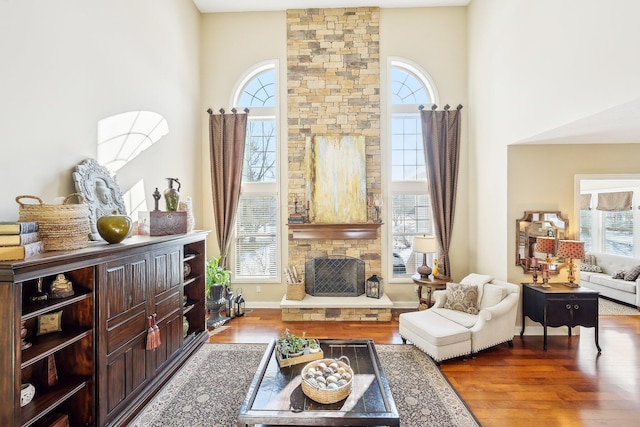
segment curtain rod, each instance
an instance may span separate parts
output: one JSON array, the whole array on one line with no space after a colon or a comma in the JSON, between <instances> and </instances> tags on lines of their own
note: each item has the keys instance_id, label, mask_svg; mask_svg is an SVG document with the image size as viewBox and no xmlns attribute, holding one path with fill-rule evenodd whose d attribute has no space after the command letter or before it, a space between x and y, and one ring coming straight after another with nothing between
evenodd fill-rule
<instances>
[{"instance_id":1,"label":"curtain rod","mask_svg":"<svg viewBox=\"0 0 640 427\"><path fill-rule=\"evenodd\" d=\"M205 111L211 115L212 113L213 115L213 110L210 108ZM238 113L236 108L232 108L231 111L234 114ZM219 110L220 114L224 114L225 112L226 111L222 108ZM248 108L244 108L243 111L248 114L250 110Z\"/></svg>"},{"instance_id":2,"label":"curtain rod","mask_svg":"<svg viewBox=\"0 0 640 427\"><path fill-rule=\"evenodd\" d=\"M444 106L444 110L447 111L451 108L448 103ZM437 105L435 104L433 104L431 108L432 111L434 111L437 109ZM462 104L459 104L456 109L459 110L460 110L463 108ZM424 109L424 105L421 105L418 107L420 111Z\"/></svg>"}]
</instances>

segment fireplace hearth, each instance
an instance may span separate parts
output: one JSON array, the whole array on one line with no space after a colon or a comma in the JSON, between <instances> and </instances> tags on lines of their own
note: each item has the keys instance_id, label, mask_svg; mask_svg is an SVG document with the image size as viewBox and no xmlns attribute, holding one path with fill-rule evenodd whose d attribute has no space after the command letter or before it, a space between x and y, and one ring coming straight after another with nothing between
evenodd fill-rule
<instances>
[{"instance_id":1,"label":"fireplace hearth","mask_svg":"<svg viewBox=\"0 0 640 427\"><path fill-rule=\"evenodd\" d=\"M356 297L365 293L365 262L356 258L336 256L328 256L326 257L318 257L308 260L305 264L305 290L307 294L314 296L351 297Z\"/></svg>"}]
</instances>

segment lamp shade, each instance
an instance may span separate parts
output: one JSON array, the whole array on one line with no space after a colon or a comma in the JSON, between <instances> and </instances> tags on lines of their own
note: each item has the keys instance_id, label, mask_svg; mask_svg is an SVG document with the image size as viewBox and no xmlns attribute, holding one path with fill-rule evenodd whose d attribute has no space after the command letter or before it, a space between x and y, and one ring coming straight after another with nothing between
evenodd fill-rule
<instances>
[{"instance_id":1,"label":"lamp shade","mask_svg":"<svg viewBox=\"0 0 640 427\"><path fill-rule=\"evenodd\" d=\"M434 236L415 236L413 244L413 251L420 253L435 253L437 250L436 240Z\"/></svg>"},{"instance_id":2,"label":"lamp shade","mask_svg":"<svg viewBox=\"0 0 640 427\"><path fill-rule=\"evenodd\" d=\"M555 248L556 240L553 238L542 237L538 237L536 240L536 251L541 253L550 254L555 254Z\"/></svg>"},{"instance_id":3,"label":"lamp shade","mask_svg":"<svg viewBox=\"0 0 640 427\"><path fill-rule=\"evenodd\" d=\"M585 253L584 248L584 241L566 240L560 240L559 242L557 256L562 257L569 259L580 259L584 258Z\"/></svg>"}]
</instances>

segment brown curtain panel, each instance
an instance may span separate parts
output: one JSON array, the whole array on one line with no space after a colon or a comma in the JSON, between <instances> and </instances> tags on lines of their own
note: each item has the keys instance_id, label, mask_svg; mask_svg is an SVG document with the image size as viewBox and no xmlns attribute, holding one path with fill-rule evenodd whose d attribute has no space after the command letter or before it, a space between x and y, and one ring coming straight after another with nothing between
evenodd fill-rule
<instances>
[{"instance_id":1,"label":"brown curtain panel","mask_svg":"<svg viewBox=\"0 0 640 427\"><path fill-rule=\"evenodd\" d=\"M459 162L460 116L461 104L454 110L450 110L447 104L442 111L436 111L436 105L430 110L421 109L422 131L426 166L434 221L435 235L439 248L439 267L442 275L451 277L449 251L453 227Z\"/></svg>"},{"instance_id":2,"label":"brown curtain panel","mask_svg":"<svg viewBox=\"0 0 640 427\"><path fill-rule=\"evenodd\" d=\"M242 172L244 156L248 109L244 110L246 114L238 114L234 108L231 114L226 114L222 108L219 114L214 114L209 108L210 140L210 158L212 191L216 233L221 256L220 265L227 269L227 260L231 244L231 238L239 202L241 188Z\"/></svg>"}]
</instances>

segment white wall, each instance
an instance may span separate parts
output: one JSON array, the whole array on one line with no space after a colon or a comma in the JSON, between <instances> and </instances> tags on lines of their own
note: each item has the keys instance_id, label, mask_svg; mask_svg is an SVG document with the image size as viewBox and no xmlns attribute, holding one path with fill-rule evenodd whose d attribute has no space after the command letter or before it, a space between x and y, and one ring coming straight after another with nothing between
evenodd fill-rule
<instances>
[{"instance_id":1,"label":"white wall","mask_svg":"<svg viewBox=\"0 0 640 427\"><path fill-rule=\"evenodd\" d=\"M18 206L14 197L24 194L39 196L48 204L55 198L75 191L71 174L73 167L85 159L96 157L97 121L122 112L144 109L157 112L168 120L169 134L117 173L117 179L124 192L142 178L146 185L145 192L154 207L151 195L156 186L165 189L167 176L181 178L183 195L195 195L196 211L201 210L200 155L200 125L203 115L200 109L199 76L199 13L191 1L115 0L10 0L0 2L0 110L1 157L0 220L15 220L18 216Z\"/></svg>"},{"instance_id":2,"label":"white wall","mask_svg":"<svg viewBox=\"0 0 640 427\"><path fill-rule=\"evenodd\" d=\"M596 0L541 0L533 2L489 0L474 0L469 7L469 39L470 159L472 179L476 187L469 190L473 196L470 202L475 214L469 244L474 253L472 258L477 266L498 277L505 277L513 259L508 231L515 220L506 207L511 203L507 196L507 145L579 119L640 98L640 64L635 53L640 50L640 27L636 24L640 12L640 3L621 0L604 2ZM544 161L545 155L530 158L531 167L517 172L531 175L531 168ZM556 196L552 187L546 197L552 205ZM612 166L613 159L603 158L602 162ZM543 185L539 179L531 177L531 181ZM568 163L574 159L570 156L564 159ZM572 150L585 149L577 145ZM530 210L542 209L531 205Z\"/></svg>"}]
</instances>

